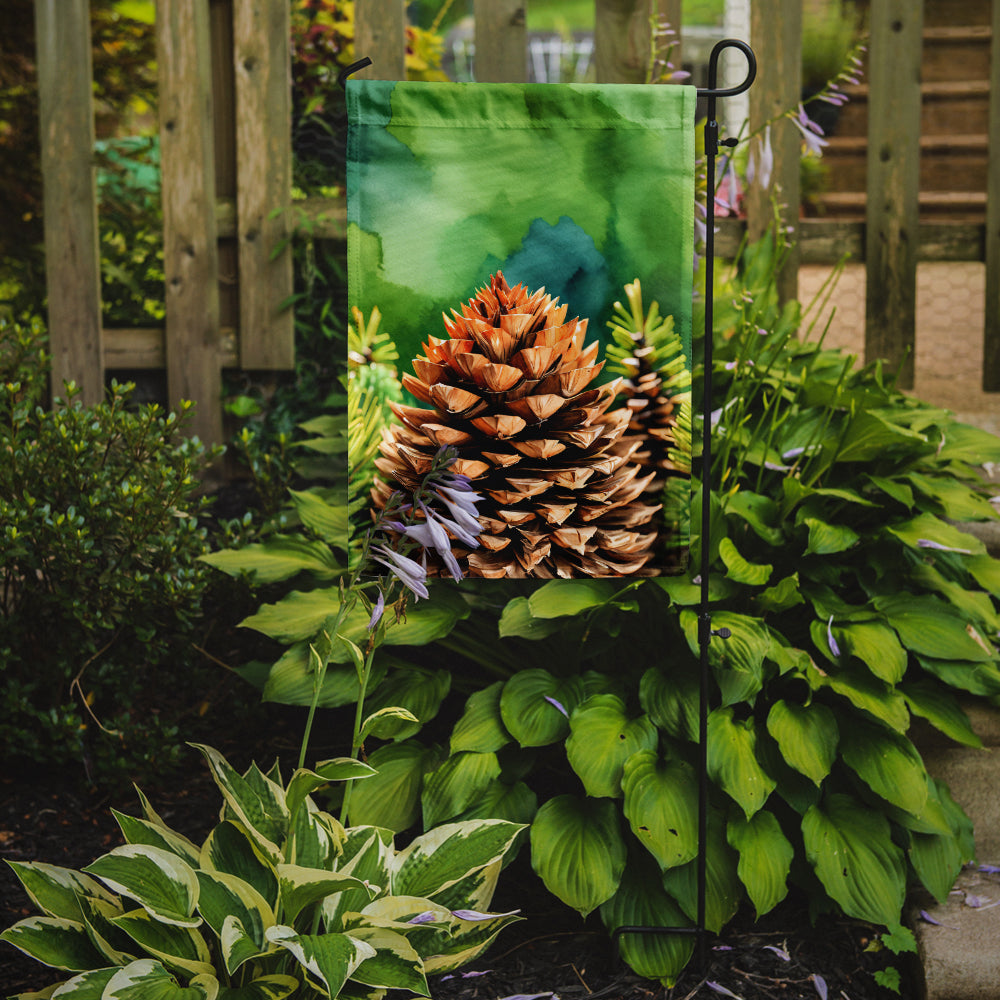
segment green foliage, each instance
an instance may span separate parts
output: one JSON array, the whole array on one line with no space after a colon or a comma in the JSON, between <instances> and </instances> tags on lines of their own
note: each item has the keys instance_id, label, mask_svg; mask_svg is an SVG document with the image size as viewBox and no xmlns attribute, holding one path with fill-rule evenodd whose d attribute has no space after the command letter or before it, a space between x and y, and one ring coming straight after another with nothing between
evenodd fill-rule
<instances>
[{"instance_id":1,"label":"green foliage","mask_svg":"<svg viewBox=\"0 0 1000 1000\"><path fill-rule=\"evenodd\" d=\"M79 872L35 861L10 864L40 913L5 929L0 938L52 968L73 974L58 989L66 997L218 997L224 1000L295 997L381 997L391 988L429 997L426 974L453 970L477 957L517 914L487 912L502 862L522 827L496 819L447 824L397 850L389 831L371 825L346 828L316 805L311 795L328 784L370 778L372 768L352 758L338 758L297 770L285 785L276 766L265 774L254 764L241 775L215 749L200 746L224 801L219 822L200 846L166 825L141 794L142 818L115 813L126 841Z\"/></svg>"},{"instance_id":2,"label":"green foliage","mask_svg":"<svg viewBox=\"0 0 1000 1000\"><path fill-rule=\"evenodd\" d=\"M145 759L148 766L175 752L176 732L170 719L139 705L140 693L152 694L151 677L165 679L190 664L189 638L194 632L208 575L196 559L207 549L206 533L197 521L204 502L194 500L198 475L209 457L203 445L185 434L187 406L178 414L165 414L156 407L130 408L130 387L113 385L105 403L83 407L75 387L67 385L67 398L47 410L38 405L45 393L45 362L41 325L0 324L0 450L5 456L0 468L0 666L4 677L0 729L5 758L61 764L81 759L105 778Z\"/></svg>"}]
</instances>

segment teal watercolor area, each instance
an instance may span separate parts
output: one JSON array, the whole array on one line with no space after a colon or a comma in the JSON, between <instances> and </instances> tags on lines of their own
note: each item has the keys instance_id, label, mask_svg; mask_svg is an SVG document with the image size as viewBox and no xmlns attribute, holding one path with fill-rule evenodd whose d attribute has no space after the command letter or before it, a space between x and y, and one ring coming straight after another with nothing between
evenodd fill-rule
<instances>
[{"instance_id":1,"label":"teal watercolor area","mask_svg":"<svg viewBox=\"0 0 1000 1000\"><path fill-rule=\"evenodd\" d=\"M606 322L625 284L639 277L647 302L657 299L661 313L672 314L690 356L694 190L694 89L674 86L449 84L348 81L350 123L348 177L349 301L367 315L376 305L383 314L383 328L395 338L404 370L428 335L444 336L440 313L461 306L499 268L511 284L522 282L531 290L542 287L568 305L570 314L588 318L590 336L605 340Z\"/></svg>"}]
</instances>

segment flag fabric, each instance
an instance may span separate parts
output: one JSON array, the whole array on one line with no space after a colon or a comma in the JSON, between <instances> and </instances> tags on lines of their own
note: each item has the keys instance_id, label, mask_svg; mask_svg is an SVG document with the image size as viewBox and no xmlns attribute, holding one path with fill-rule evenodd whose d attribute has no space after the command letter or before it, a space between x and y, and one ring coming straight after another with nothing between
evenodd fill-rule
<instances>
[{"instance_id":1,"label":"flag fabric","mask_svg":"<svg viewBox=\"0 0 1000 1000\"><path fill-rule=\"evenodd\" d=\"M404 373L430 337L446 337L442 320L501 272L509 285L545 290L588 324L587 338L607 346L609 322L627 284L639 279L645 304L658 303L660 316L671 315L690 368L695 204L695 88L671 85L427 83L351 79L346 83L349 121L347 171L349 303L367 316L376 306L382 315L382 328L394 339Z\"/></svg>"}]
</instances>

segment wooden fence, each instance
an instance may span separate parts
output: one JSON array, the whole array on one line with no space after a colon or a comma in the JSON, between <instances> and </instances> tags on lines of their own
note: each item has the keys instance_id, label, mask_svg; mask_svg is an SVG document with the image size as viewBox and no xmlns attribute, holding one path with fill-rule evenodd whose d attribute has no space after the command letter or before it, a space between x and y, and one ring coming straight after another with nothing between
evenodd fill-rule
<instances>
[{"instance_id":1,"label":"wooden fence","mask_svg":"<svg viewBox=\"0 0 1000 1000\"><path fill-rule=\"evenodd\" d=\"M291 252L277 249L292 235L291 190L289 0L157 0L157 17L166 286L165 329L108 330L101 327L87 0L36 0L50 325L54 386L73 378L87 401L100 399L107 369L166 369L169 401L190 398L198 403L196 431L204 441L222 441L221 369L277 371L293 366L292 314L281 306L292 291ZM785 218L798 240L780 281L783 296L794 296L799 263L834 262L847 252L867 265L866 355L896 363L912 350L902 379L912 385L917 261L986 261L984 389L1000 391L1000 38L1000 0L993 0L987 210L985 224L920 222L918 215L920 60L923 3L916 0L870 0L867 216L858 222ZM760 70L750 94L751 128L799 102L802 0L752 0L751 40ZM681 0L595 0L594 65L599 82L640 82L645 78L650 7L675 25L680 24ZM514 82L526 79L526 0L475 0L477 80ZM725 219L716 244L719 255L731 254L743 233L760 234L770 220L772 195L787 205L798 206L800 137L791 124L774 130L775 171L768 189L748 192L746 222ZM356 52L374 60L365 75L387 79L404 78L405 0L356 0ZM344 202L316 201L301 204L296 214L311 219L312 235L336 239L344 236Z\"/></svg>"}]
</instances>

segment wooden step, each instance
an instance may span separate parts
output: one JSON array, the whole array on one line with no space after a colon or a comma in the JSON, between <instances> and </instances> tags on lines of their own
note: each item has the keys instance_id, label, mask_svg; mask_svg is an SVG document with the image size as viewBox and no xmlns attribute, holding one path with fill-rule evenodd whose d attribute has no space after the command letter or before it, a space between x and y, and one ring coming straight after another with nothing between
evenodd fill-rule
<instances>
[{"instance_id":1,"label":"wooden step","mask_svg":"<svg viewBox=\"0 0 1000 1000\"><path fill-rule=\"evenodd\" d=\"M986 192L944 192L922 191L918 197L919 211L921 219L931 220L946 219L950 221L982 222L985 217L986 201ZM847 219L864 220L866 215L867 195L862 191L848 192L830 192L817 196L816 200L826 217Z\"/></svg>"},{"instance_id":2,"label":"wooden step","mask_svg":"<svg viewBox=\"0 0 1000 1000\"><path fill-rule=\"evenodd\" d=\"M921 78L926 83L963 80L988 80L990 75L990 51L992 32L990 25L964 26L942 26L926 28L923 33L923 52L921 64Z\"/></svg>"},{"instance_id":3,"label":"wooden step","mask_svg":"<svg viewBox=\"0 0 1000 1000\"><path fill-rule=\"evenodd\" d=\"M930 136L920 137L920 189L928 191L985 191L987 184L988 160L988 144L986 135L972 135ZM829 163L829 180L833 191L861 191L866 187L868 142L865 136L831 136L824 152L824 159Z\"/></svg>"},{"instance_id":4,"label":"wooden step","mask_svg":"<svg viewBox=\"0 0 1000 1000\"><path fill-rule=\"evenodd\" d=\"M924 0L924 10L923 19L925 28L952 25L959 21L964 25L989 25L991 21L991 0Z\"/></svg>"}]
</instances>

